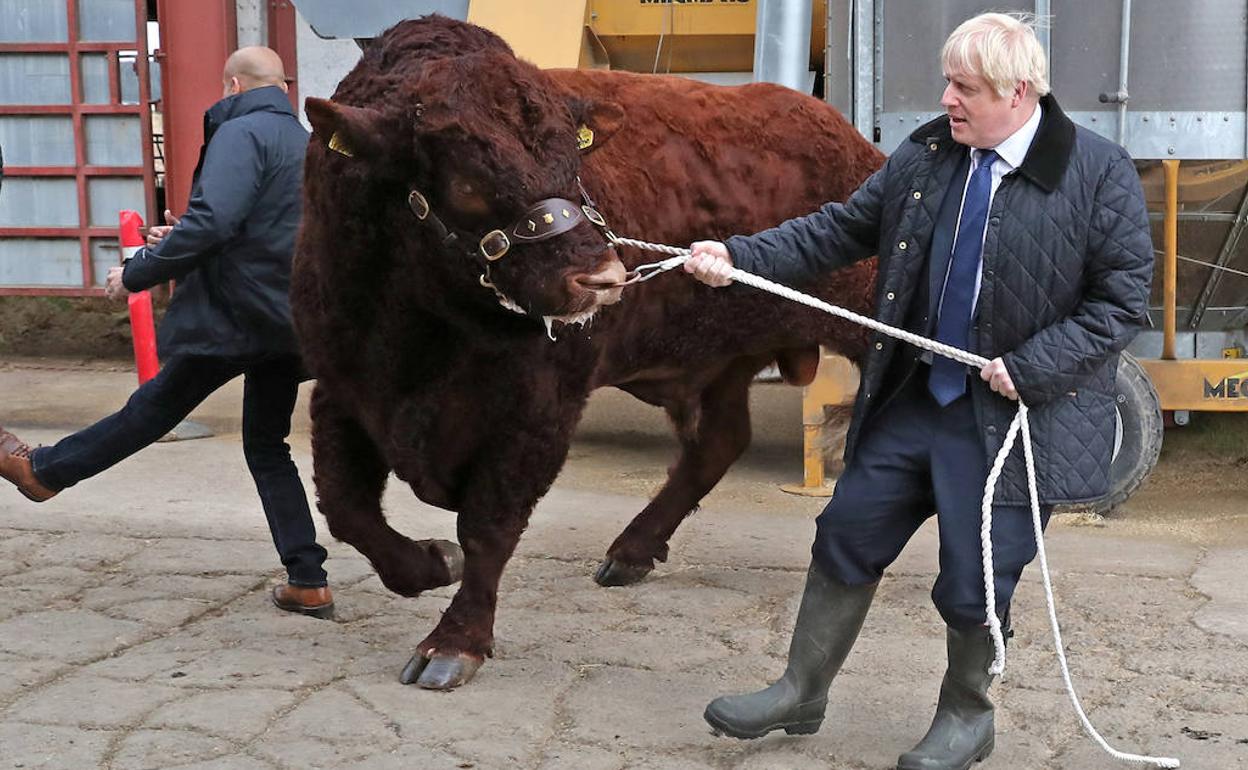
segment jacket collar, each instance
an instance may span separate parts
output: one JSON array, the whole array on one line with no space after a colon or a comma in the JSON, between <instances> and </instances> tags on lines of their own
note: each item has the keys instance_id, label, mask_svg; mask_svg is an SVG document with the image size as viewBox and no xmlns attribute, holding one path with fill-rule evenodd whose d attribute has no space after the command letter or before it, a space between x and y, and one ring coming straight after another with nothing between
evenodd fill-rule
<instances>
[{"instance_id":1,"label":"jacket collar","mask_svg":"<svg viewBox=\"0 0 1248 770\"><path fill-rule=\"evenodd\" d=\"M264 86L223 98L211 106L204 114L205 142L224 123L232 119L256 112L273 112L294 116L287 94L279 86Z\"/></svg>"},{"instance_id":2,"label":"jacket collar","mask_svg":"<svg viewBox=\"0 0 1248 770\"><path fill-rule=\"evenodd\" d=\"M1075 126L1060 108L1055 98L1050 94L1041 98L1040 103L1043 113L1035 138L1018 171L1049 193L1056 189L1070 161L1075 141ZM910 136L910 140L919 143L939 143L943 149L959 145L953 141L947 116L940 116L915 130Z\"/></svg>"}]
</instances>

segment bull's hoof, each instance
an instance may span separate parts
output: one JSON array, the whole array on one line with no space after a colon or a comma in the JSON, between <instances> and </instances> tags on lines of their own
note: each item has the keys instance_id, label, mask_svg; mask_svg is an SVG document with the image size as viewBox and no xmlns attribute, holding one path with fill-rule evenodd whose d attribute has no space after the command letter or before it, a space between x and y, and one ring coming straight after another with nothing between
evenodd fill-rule
<instances>
[{"instance_id":1,"label":"bull's hoof","mask_svg":"<svg viewBox=\"0 0 1248 770\"><path fill-rule=\"evenodd\" d=\"M416 684L423 689L450 690L469 682L483 663L483 659L467 654L443 655L435 654L428 659L418 652L409 661L399 677L402 684Z\"/></svg>"},{"instance_id":2,"label":"bull's hoof","mask_svg":"<svg viewBox=\"0 0 1248 770\"><path fill-rule=\"evenodd\" d=\"M448 585L458 582L462 579L465 561L465 556L461 547L452 541L436 539L429 541L432 548L436 550L441 557L449 573L449 580Z\"/></svg>"},{"instance_id":3,"label":"bull's hoof","mask_svg":"<svg viewBox=\"0 0 1248 770\"><path fill-rule=\"evenodd\" d=\"M645 578L653 569L653 565L629 565L607 557L599 566L594 576L595 582L604 587L615 587L636 584Z\"/></svg>"}]
</instances>

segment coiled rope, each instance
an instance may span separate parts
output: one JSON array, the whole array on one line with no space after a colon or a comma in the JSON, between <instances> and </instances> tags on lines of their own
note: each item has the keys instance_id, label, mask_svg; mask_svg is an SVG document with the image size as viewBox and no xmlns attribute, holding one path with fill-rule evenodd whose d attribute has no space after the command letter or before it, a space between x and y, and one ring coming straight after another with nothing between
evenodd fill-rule
<instances>
[{"instance_id":1,"label":"coiled rope","mask_svg":"<svg viewBox=\"0 0 1248 770\"><path fill-rule=\"evenodd\" d=\"M1018 409L988 475L982 500L980 537L988 624L995 651L994 659L989 669L990 674L1003 675L1006 649L999 618L996 611L993 559L991 540L992 504L1001 471L1021 431L1033 527L1056 653L1068 694L1083 728L1108 754L1121 761L1164 768L1180 768L1178 758L1148 756L1122 752L1110 746L1090 722L1075 691L1064 652L1044 543L1027 406L1019 399ZM834 315L969 366L981 368L989 363L988 359L887 324L832 304L753 274L734 268L728 276L732 280ZM690 258L691 250L607 234L612 244L671 255L667 260L638 266L630 275L627 284L642 282L682 265Z\"/></svg>"}]
</instances>

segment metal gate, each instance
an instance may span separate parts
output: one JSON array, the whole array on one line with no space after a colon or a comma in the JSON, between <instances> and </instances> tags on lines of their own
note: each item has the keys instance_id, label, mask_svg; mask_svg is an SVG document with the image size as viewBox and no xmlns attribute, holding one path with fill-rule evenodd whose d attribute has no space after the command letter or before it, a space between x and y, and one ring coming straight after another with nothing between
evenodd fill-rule
<instances>
[{"instance_id":1,"label":"metal gate","mask_svg":"<svg viewBox=\"0 0 1248 770\"><path fill-rule=\"evenodd\" d=\"M117 213L121 208L142 211L150 223L155 204L145 0L0 0L0 145L3 149L5 181L0 196L0 294L99 295L108 267L118 264Z\"/></svg>"}]
</instances>

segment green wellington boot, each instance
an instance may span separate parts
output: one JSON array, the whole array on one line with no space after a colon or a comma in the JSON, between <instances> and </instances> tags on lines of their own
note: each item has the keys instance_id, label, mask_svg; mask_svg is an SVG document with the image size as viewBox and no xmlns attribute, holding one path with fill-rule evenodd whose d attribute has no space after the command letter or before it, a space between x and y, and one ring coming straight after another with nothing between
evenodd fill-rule
<instances>
[{"instance_id":1,"label":"green wellington boot","mask_svg":"<svg viewBox=\"0 0 1248 770\"><path fill-rule=\"evenodd\" d=\"M823 720L828 689L856 640L878 585L848 586L827 577L811 562L790 647L788 663L782 678L763 690L755 693L715 698L705 709L704 718L717 733L743 739L757 738L781 728L788 734L807 734L817 732Z\"/></svg>"},{"instance_id":2,"label":"green wellington boot","mask_svg":"<svg viewBox=\"0 0 1248 770\"><path fill-rule=\"evenodd\" d=\"M994 707L987 694L988 688L995 677L987 673L995 652L989 629L984 626L961 632L951 627L947 631L948 668L942 682L936 714L926 735L914 748L899 758L896 770L966 770L989 755L994 747Z\"/></svg>"}]
</instances>

